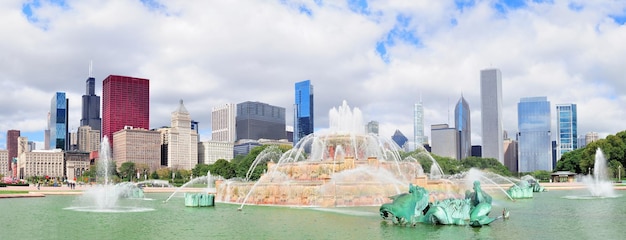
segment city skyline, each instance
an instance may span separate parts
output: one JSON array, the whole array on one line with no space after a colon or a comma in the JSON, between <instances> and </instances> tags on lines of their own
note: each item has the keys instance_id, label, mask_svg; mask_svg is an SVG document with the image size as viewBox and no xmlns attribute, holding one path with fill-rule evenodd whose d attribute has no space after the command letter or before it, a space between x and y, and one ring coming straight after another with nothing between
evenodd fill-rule
<instances>
[{"instance_id":1,"label":"city skyline","mask_svg":"<svg viewBox=\"0 0 626 240\"><path fill-rule=\"evenodd\" d=\"M577 103L579 133L598 132L601 138L624 129L616 119L626 119L626 98L618 94L626 90L620 63L626 49L623 45L626 3L597 1L589 2L551 1L470 1L435 1L417 4L410 1L378 2L301 2L287 1L265 2L175 2L159 3L152 1L104 2L86 1L72 2L61 1L5 1L0 3L0 12L5 20L0 26L0 34L13 37L0 40L0 50L9 57L0 61L1 103L5 106L0 112L0 133L15 128L32 141L42 142L48 108L45 104L55 92L66 92L69 103L69 131L76 131L80 125L82 96L86 77L94 76L96 94L101 96L102 80L112 73L150 79L150 128L168 125L170 110L181 97L199 125L201 138L210 139L211 108L231 102L258 101L286 108L287 125L293 125L293 83L309 78L315 85L315 129L327 128L328 111L343 100L363 111L365 121L379 121L381 136L390 136L398 129L405 134L413 132L413 109L418 95L422 96L425 126L447 122L449 105L447 99L463 94L472 110L472 144L482 145L479 70L496 67L502 71L503 130L517 132L516 105L519 98L538 95L548 96L552 103ZM6 136L0 136L0 144L6 143ZM92 72L87 68L93 59Z\"/></svg>"}]
</instances>

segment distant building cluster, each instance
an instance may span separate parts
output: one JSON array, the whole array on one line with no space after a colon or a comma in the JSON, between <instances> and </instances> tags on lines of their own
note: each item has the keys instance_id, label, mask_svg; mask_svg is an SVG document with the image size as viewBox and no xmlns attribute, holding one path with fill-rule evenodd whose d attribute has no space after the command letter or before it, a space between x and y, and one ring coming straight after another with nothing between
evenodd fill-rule
<instances>
[{"instance_id":1,"label":"distant building cluster","mask_svg":"<svg viewBox=\"0 0 626 240\"><path fill-rule=\"evenodd\" d=\"M95 92L95 79L90 75L86 81L86 91L82 98L82 109L79 128L71 133L69 129L69 100L64 92L57 92L52 96L48 118L48 125L44 132L44 150L35 150L34 144L25 137L20 136L20 130L7 130L7 150L0 150L0 171L3 175L22 179L34 176L44 176L74 180L80 177L98 161L103 137L107 138L112 150L111 154L118 167L127 162L134 162L138 169L144 169L139 174L148 174L162 168L190 170L200 163L211 164L220 159L229 160L240 154L248 154L253 147L267 144L293 145L314 131L314 88L309 79L294 84L293 127L286 124L286 108L253 101L229 103L211 109L211 141L200 141L199 123L193 120L182 99L172 113L170 125L153 129L149 128L150 104L150 79L114 75L110 75L103 80L102 99ZM424 129L425 118L422 100L414 104L413 115L414 134L411 140L397 129L391 138L404 151L424 149L438 155L461 160L473 156L497 159L513 172L529 172L537 170L552 170L563 154L581 147L598 139L598 133L578 134L576 103L556 104L556 133L551 132L551 118L552 108L547 97L523 97L518 104L518 131L510 135L502 128L502 75L499 69L480 70L482 145L471 145L471 121L469 104L463 96L457 102L454 112L454 126L444 123L431 125L430 143ZM379 121L370 121L363 127L368 134L379 135ZM557 140L551 142L554 133Z\"/></svg>"}]
</instances>

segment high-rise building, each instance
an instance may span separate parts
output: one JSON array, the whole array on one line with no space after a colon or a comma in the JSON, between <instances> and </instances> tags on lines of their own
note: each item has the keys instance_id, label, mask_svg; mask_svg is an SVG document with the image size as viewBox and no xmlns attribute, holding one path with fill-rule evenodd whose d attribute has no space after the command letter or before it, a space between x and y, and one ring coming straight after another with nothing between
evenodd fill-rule
<instances>
[{"instance_id":1,"label":"high-rise building","mask_svg":"<svg viewBox=\"0 0 626 240\"><path fill-rule=\"evenodd\" d=\"M461 160L471 156L471 150L472 146L471 141L471 127L470 110L469 105L463 97L461 97L458 102L455 108L455 128L459 135L458 150L458 154L457 159Z\"/></svg>"},{"instance_id":2,"label":"high-rise building","mask_svg":"<svg viewBox=\"0 0 626 240\"><path fill-rule=\"evenodd\" d=\"M214 141L229 142L234 143L236 140L236 113L237 109L236 104L231 103L227 103L227 104L220 106L212 108L212 117L211 121L212 133L212 140Z\"/></svg>"},{"instance_id":3,"label":"high-rise building","mask_svg":"<svg viewBox=\"0 0 626 240\"><path fill-rule=\"evenodd\" d=\"M285 108L274 106L265 103L249 101L237 104L236 125L236 131L237 141L245 139L255 140L264 139L273 139L275 140L286 139L286 131Z\"/></svg>"},{"instance_id":4,"label":"high-rise building","mask_svg":"<svg viewBox=\"0 0 626 240\"><path fill-rule=\"evenodd\" d=\"M131 126L137 128L149 129L149 79L144 79L124 76L110 75L103 81L103 103L102 136L108 136L112 147L112 134L122 129L126 126Z\"/></svg>"},{"instance_id":5,"label":"high-rise building","mask_svg":"<svg viewBox=\"0 0 626 240\"><path fill-rule=\"evenodd\" d=\"M578 148L577 120L577 115L576 104L556 104L556 121L557 132L556 136L557 146L556 157L557 161L561 159L562 154L567 152L572 151Z\"/></svg>"},{"instance_id":6,"label":"high-rise building","mask_svg":"<svg viewBox=\"0 0 626 240\"><path fill-rule=\"evenodd\" d=\"M585 143L588 144L589 144L598 140L599 140L599 136L597 132L588 132L585 136Z\"/></svg>"},{"instance_id":7,"label":"high-rise building","mask_svg":"<svg viewBox=\"0 0 626 240\"><path fill-rule=\"evenodd\" d=\"M503 135L502 110L502 86L501 73L499 69L487 69L480 72L481 86L481 104L482 136L482 156L485 158L492 158L497 159L500 163L504 163Z\"/></svg>"},{"instance_id":8,"label":"high-rise building","mask_svg":"<svg viewBox=\"0 0 626 240\"><path fill-rule=\"evenodd\" d=\"M68 127L68 109L69 101L66 97L66 94L63 92L58 92L53 95L51 102L50 119L50 149L54 149L69 150Z\"/></svg>"},{"instance_id":9,"label":"high-rise building","mask_svg":"<svg viewBox=\"0 0 626 240\"><path fill-rule=\"evenodd\" d=\"M512 172L518 172L518 144L516 140L508 138L509 139L505 139L503 144L504 148L504 165Z\"/></svg>"},{"instance_id":10,"label":"high-rise building","mask_svg":"<svg viewBox=\"0 0 626 240\"><path fill-rule=\"evenodd\" d=\"M366 127L367 133L371 133L376 135L377 137L379 133L379 123L376 121L371 121L367 123Z\"/></svg>"},{"instance_id":11,"label":"high-rise building","mask_svg":"<svg viewBox=\"0 0 626 240\"><path fill-rule=\"evenodd\" d=\"M296 82L295 87L294 122L294 135L293 144L297 144L300 139L314 132L314 99L313 86L309 80L304 80L306 81Z\"/></svg>"},{"instance_id":12,"label":"high-rise building","mask_svg":"<svg viewBox=\"0 0 626 240\"><path fill-rule=\"evenodd\" d=\"M0 149L0 174L4 174L2 175L9 177L13 177L10 175L12 171L8 169L11 164L11 162L9 159L8 154L8 150L4 150Z\"/></svg>"},{"instance_id":13,"label":"high-rise building","mask_svg":"<svg viewBox=\"0 0 626 240\"><path fill-rule=\"evenodd\" d=\"M12 171L12 163L11 165L12 160L18 156L18 139L20 136L20 130L8 130L7 133L6 141L6 145L8 152L8 167L8 171Z\"/></svg>"},{"instance_id":14,"label":"high-rise building","mask_svg":"<svg viewBox=\"0 0 626 240\"><path fill-rule=\"evenodd\" d=\"M198 140L197 133L191 129L191 118L189 113L185 107L184 108L183 100L180 100L179 106L171 115L171 128L168 135L168 166L172 169L179 169L192 170L198 163Z\"/></svg>"},{"instance_id":15,"label":"high-rise building","mask_svg":"<svg viewBox=\"0 0 626 240\"><path fill-rule=\"evenodd\" d=\"M137 165L140 164L148 167L152 173L161 167L161 134L157 131L152 131L145 129L135 128L128 126L112 134L113 136L112 156L118 168L125 162L132 162Z\"/></svg>"},{"instance_id":16,"label":"high-rise building","mask_svg":"<svg viewBox=\"0 0 626 240\"><path fill-rule=\"evenodd\" d=\"M546 97L530 97L528 98L522 98L518 104L518 130L519 128L518 139L519 154L518 169L519 172L530 172L540 170L553 171L552 156L551 129L551 124L550 103Z\"/></svg>"},{"instance_id":17,"label":"high-rise building","mask_svg":"<svg viewBox=\"0 0 626 240\"><path fill-rule=\"evenodd\" d=\"M85 95L82 96L82 116L80 120L80 126L90 126L92 130L96 130L100 132L101 130L100 105L100 97L95 94L95 79L90 75L86 81L86 90Z\"/></svg>"},{"instance_id":18,"label":"high-rise building","mask_svg":"<svg viewBox=\"0 0 626 240\"><path fill-rule=\"evenodd\" d=\"M431 152L439 156L452 158L454 159L458 159L459 153L459 134L458 130L454 128L450 128L448 124L436 124L431 126L431 142L432 140L431 148Z\"/></svg>"},{"instance_id":19,"label":"high-rise building","mask_svg":"<svg viewBox=\"0 0 626 240\"><path fill-rule=\"evenodd\" d=\"M93 130L90 125L86 125L78 128L77 132L78 134L78 150L82 152L87 152L89 153L94 151L98 151L100 146L100 130Z\"/></svg>"},{"instance_id":20,"label":"high-rise building","mask_svg":"<svg viewBox=\"0 0 626 240\"><path fill-rule=\"evenodd\" d=\"M401 131L397 129L394 133L392 137L391 137L394 142L401 148L406 150L407 146L406 145L408 141L408 139Z\"/></svg>"},{"instance_id":21,"label":"high-rise building","mask_svg":"<svg viewBox=\"0 0 626 240\"><path fill-rule=\"evenodd\" d=\"M419 102L414 104L414 149L417 149L425 144L428 144L428 141L425 135L424 128L424 112L423 105L421 100L421 98Z\"/></svg>"}]
</instances>

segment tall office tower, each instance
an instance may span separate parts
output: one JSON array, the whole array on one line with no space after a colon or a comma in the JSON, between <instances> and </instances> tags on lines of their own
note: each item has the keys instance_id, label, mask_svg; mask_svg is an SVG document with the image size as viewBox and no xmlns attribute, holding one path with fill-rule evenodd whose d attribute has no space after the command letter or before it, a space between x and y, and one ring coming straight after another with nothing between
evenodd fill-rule
<instances>
[{"instance_id":1,"label":"tall office tower","mask_svg":"<svg viewBox=\"0 0 626 240\"><path fill-rule=\"evenodd\" d=\"M198 140L197 133L191 129L191 118L189 113L185 107L184 108L183 100L180 100L179 106L171 115L171 128L168 135L168 166L172 169L179 169L192 170L198 163Z\"/></svg>"},{"instance_id":2,"label":"tall office tower","mask_svg":"<svg viewBox=\"0 0 626 240\"><path fill-rule=\"evenodd\" d=\"M415 103L414 108L414 149L417 149L428 143L428 141L425 136L424 129L424 112L423 105L421 99L420 99L419 103Z\"/></svg>"},{"instance_id":3,"label":"tall office tower","mask_svg":"<svg viewBox=\"0 0 626 240\"><path fill-rule=\"evenodd\" d=\"M377 137L379 133L379 122L375 121L370 121L366 126L367 133L371 133L376 135Z\"/></svg>"},{"instance_id":4,"label":"tall office tower","mask_svg":"<svg viewBox=\"0 0 626 240\"><path fill-rule=\"evenodd\" d=\"M69 101L66 97L66 94L63 92L56 92L51 101L50 120L50 149L56 149L69 150L68 127L68 109Z\"/></svg>"},{"instance_id":5,"label":"tall office tower","mask_svg":"<svg viewBox=\"0 0 626 240\"><path fill-rule=\"evenodd\" d=\"M462 95L455 108L455 128L459 134L458 153L457 159L461 160L471 156L471 150L472 146L471 141L471 127L470 110L469 105L463 97Z\"/></svg>"},{"instance_id":6,"label":"tall office tower","mask_svg":"<svg viewBox=\"0 0 626 240\"><path fill-rule=\"evenodd\" d=\"M249 101L237 104L236 125L236 140L248 139L252 140L267 139L278 140L286 138L286 131L285 108L274 106L265 103Z\"/></svg>"},{"instance_id":7,"label":"tall office tower","mask_svg":"<svg viewBox=\"0 0 626 240\"><path fill-rule=\"evenodd\" d=\"M80 126L77 131L78 135L78 150L82 152L86 152L90 153L91 152L98 151L100 147L100 130L94 130L88 125L84 126Z\"/></svg>"},{"instance_id":8,"label":"tall office tower","mask_svg":"<svg viewBox=\"0 0 626 240\"><path fill-rule=\"evenodd\" d=\"M482 157L487 158L496 158L500 163L504 163L503 135L502 118L502 86L501 73L499 69L487 69L480 72L481 84L481 101L482 135Z\"/></svg>"},{"instance_id":9,"label":"tall office tower","mask_svg":"<svg viewBox=\"0 0 626 240\"><path fill-rule=\"evenodd\" d=\"M48 112L47 117L47 125L45 130L44 131L44 150L49 150L50 148L50 130L51 126L50 125L51 121L50 120L51 116L50 112Z\"/></svg>"},{"instance_id":10,"label":"tall office tower","mask_svg":"<svg viewBox=\"0 0 626 240\"><path fill-rule=\"evenodd\" d=\"M212 118L211 122L212 132L212 141L229 142L234 143L236 140L236 114L237 108L236 104L231 103L227 103L227 104L220 106L212 108Z\"/></svg>"},{"instance_id":11,"label":"tall office tower","mask_svg":"<svg viewBox=\"0 0 626 240\"><path fill-rule=\"evenodd\" d=\"M8 130L7 132L6 143L6 147L8 151L8 170L11 171L12 169L12 163L11 165L12 160L18 156L18 139L20 136L20 130Z\"/></svg>"},{"instance_id":12,"label":"tall office tower","mask_svg":"<svg viewBox=\"0 0 626 240\"><path fill-rule=\"evenodd\" d=\"M588 132L585 136L585 143L588 144L589 144L598 140L599 138L599 136L597 132Z\"/></svg>"},{"instance_id":13,"label":"tall office tower","mask_svg":"<svg viewBox=\"0 0 626 240\"><path fill-rule=\"evenodd\" d=\"M110 75L103 81L103 113L102 136L108 136L111 146L113 146L112 137L113 133L123 129L126 126L131 126L137 128L149 129L149 79L144 79L124 76Z\"/></svg>"},{"instance_id":14,"label":"tall office tower","mask_svg":"<svg viewBox=\"0 0 626 240\"><path fill-rule=\"evenodd\" d=\"M391 137L394 142L401 148L405 150L406 150L408 139L401 131L397 129L394 133L392 137Z\"/></svg>"},{"instance_id":15,"label":"tall office tower","mask_svg":"<svg viewBox=\"0 0 626 240\"><path fill-rule=\"evenodd\" d=\"M557 131L556 135L557 147L556 158L558 162L563 154L567 152L572 151L578 148L577 120L577 115L576 104L556 104L556 123Z\"/></svg>"},{"instance_id":16,"label":"tall office tower","mask_svg":"<svg viewBox=\"0 0 626 240\"><path fill-rule=\"evenodd\" d=\"M439 156L453 158L458 159L459 154L458 150L460 149L459 144L459 134L458 130L454 128L450 128L448 124L436 124L431 126L431 139L432 143L431 148L431 152Z\"/></svg>"},{"instance_id":17,"label":"tall office tower","mask_svg":"<svg viewBox=\"0 0 626 240\"><path fill-rule=\"evenodd\" d=\"M510 139L504 139L504 165L512 172L518 172L518 143L516 140L508 138Z\"/></svg>"},{"instance_id":18,"label":"tall office tower","mask_svg":"<svg viewBox=\"0 0 626 240\"><path fill-rule=\"evenodd\" d=\"M95 79L91 75L91 70L90 75L86 82L86 94L82 96L82 116L80 122L80 126L90 126L92 131L93 130L101 131L100 105L100 97L95 94Z\"/></svg>"},{"instance_id":19,"label":"tall office tower","mask_svg":"<svg viewBox=\"0 0 626 240\"><path fill-rule=\"evenodd\" d=\"M313 84L312 86L309 79L304 81L298 82L295 85L294 123L294 132L293 145L297 144L300 139L314 132L314 101Z\"/></svg>"},{"instance_id":20,"label":"tall office tower","mask_svg":"<svg viewBox=\"0 0 626 240\"><path fill-rule=\"evenodd\" d=\"M550 103L546 97L531 97L527 98L521 98L518 104L518 145L519 151L518 172L530 172L540 170L553 171L552 156L551 129L551 124Z\"/></svg>"}]
</instances>

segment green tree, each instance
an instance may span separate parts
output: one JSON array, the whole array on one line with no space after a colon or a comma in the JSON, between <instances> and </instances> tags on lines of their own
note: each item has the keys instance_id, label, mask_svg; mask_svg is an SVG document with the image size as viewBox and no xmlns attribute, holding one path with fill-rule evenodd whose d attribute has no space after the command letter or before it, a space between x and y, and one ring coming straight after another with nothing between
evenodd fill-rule
<instances>
[{"instance_id":1,"label":"green tree","mask_svg":"<svg viewBox=\"0 0 626 240\"><path fill-rule=\"evenodd\" d=\"M151 174L151 177L149 178L154 179L159 179L159 174L158 176L157 171L153 171Z\"/></svg>"},{"instance_id":2,"label":"green tree","mask_svg":"<svg viewBox=\"0 0 626 240\"><path fill-rule=\"evenodd\" d=\"M157 176L158 174L158 179L162 179L167 180L165 179L170 179L172 175L171 172L172 171L168 168L162 168L157 170L156 169Z\"/></svg>"},{"instance_id":3,"label":"green tree","mask_svg":"<svg viewBox=\"0 0 626 240\"><path fill-rule=\"evenodd\" d=\"M200 163L201 164L197 164L192 170L193 175L196 176L206 176L210 168L208 164Z\"/></svg>"},{"instance_id":4,"label":"green tree","mask_svg":"<svg viewBox=\"0 0 626 240\"><path fill-rule=\"evenodd\" d=\"M134 162L125 162L120 166L119 171L120 177L125 181L131 181L133 177L136 172L136 167Z\"/></svg>"},{"instance_id":5,"label":"green tree","mask_svg":"<svg viewBox=\"0 0 626 240\"><path fill-rule=\"evenodd\" d=\"M564 153L561 157L561 158L557 163L557 165L555 169L558 171L568 171L576 173L582 173L582 171L580 167L580 164L584 148L580 148L569 152Z\"/></svg>"},{"instance_id":6,"label":"green tree","mask_svg":"<svg viewBox=\"0 0 626 240\"><path fill-rule=\"evenodd\" d=\"M542 170L538 170L531 173L531 175L536 179L545 181L549 180L551 176L551 172L549 171Z\"/></svg>"},{"instance_id":7,"label":"green tree","mask_svg":"<svg viewBox=\"0 0 626 240\"><path fill-rule=\"evenodd\" d=\"M218 159L214 164L210 165L211 173L212 174L221 176L226 179L228 179L232 178L236 176L235 166L231 164L231 163L224 159Z\"/></svg>"}]
</instances>

